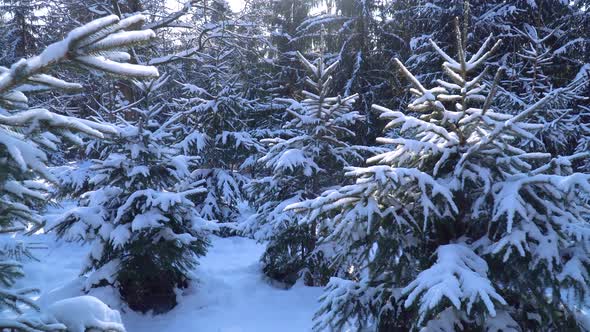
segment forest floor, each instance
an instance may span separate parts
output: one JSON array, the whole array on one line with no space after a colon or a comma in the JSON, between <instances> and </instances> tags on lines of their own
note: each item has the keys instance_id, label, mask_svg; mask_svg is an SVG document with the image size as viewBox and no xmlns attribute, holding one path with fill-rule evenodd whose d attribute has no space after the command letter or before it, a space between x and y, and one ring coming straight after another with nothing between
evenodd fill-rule
<instances>
[{"instance_id":1,"label":"forest floor","mask_svg":"<svg viewBox=\"0 0 590 332\"><path fill-rule=\"evenodd\" d=\"M196 331L219 332L264 332L268 331L299 332L311 330L311 319L318 305L317 300L321 293L321 288L304 286L298 284L288 290L272 286L262 275L259 260L265 246L249 239L238 237L223 238L212 236L208 254L200 259L200 264L193 272L197 282L178 295L179 304L170 312L160 315L142 314L131 311L124 306L111 288L103 288L93 289L90 293L120 312L128 332L192 332ZM46 244L48 248L34 251L39 261L27 261L24 266L26 277L19 282L19 286L41 288L41 293L38 302L43 307L61 299L82 295L83 279L79 274L89 248L75 243L58 242L53 235L39 234L27 240Z\"/></svg>"}]
</instances>

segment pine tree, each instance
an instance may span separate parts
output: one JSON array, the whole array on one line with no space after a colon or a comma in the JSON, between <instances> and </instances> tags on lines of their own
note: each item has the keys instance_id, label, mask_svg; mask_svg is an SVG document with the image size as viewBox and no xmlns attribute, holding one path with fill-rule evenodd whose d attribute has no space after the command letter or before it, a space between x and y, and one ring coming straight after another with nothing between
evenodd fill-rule
<instances>
[{"instance_id":1,"label":"pine tree","mask_svg":"<svg viewBox=\"0 0 590 332\"><path fill-rule=\"evenodd\" d=\"M181 190L178 184L188 178L197 158L182 155L180 149L175 146L177 123L179 117L164 117L166 104L157 102L161 96L158 91L166 82L166 78L148 82L135 82L142 97L119 128L119 137L103 150L99 159L93 160L90 169L93 175L84 186L73 185L67 193L67 197L81 197L80 206L66 212L51 222L50 228L66 239L93 243L85 268L84 273L89 272L85 288L109 285L118 289L123 300L135 311L162 313L168 311L176 305L176 289L186 287L189 280L189 273L197 264L196 258L205 254L208 243L206 235L211 226L198 213L190 197L207 191L199 182L185 184Z\"/></svg>"},{"instance_id":2,"label":"pine tree","mask_svg":"<svg viewBox=\"0 0 590 332\"><path fill-rule=\"evenodd\" d=\"M39 55L15 62L10 68L0 67L0 159L3 166L0 176L0 232L4 233L40 227L43 221L34 208L46 199L47 186L37 180L57 181L46 165L48 159L47 152L56 150L62 142L82 143L78 133L101 138L106 134L116 133L111 126L57 114L42 108L29 108L26 93L53 90L79 90L81 85L68 82L43 73L59 65L69 64L128 77L149 77L159 75L153 67L125 63L129 58L127 54L115 50L152 39L154 33L149 30L125 31L145 20L143 16L137 15L121 20L115 16L109 16L89 23L70 32L64 40L50 45ZM38 306L28 297L35 289L13 289L14 282L23 275L21 263L1 257L0 262L0 310L10 310L16 312L16 318L5 318L0 321L0 329L9 329L19 331L51 331L66 330L62 324L46 324L38 317L20 315L26 307L39 310Z\"/></svg>"},{"instance_id":3,"label":"pine tree","mask_svg":"<svg viewBox=\"0 0 590 332\"><path fill-rule=\"evenodd\" d=\"M358 95L329 97L330 88L332 84L332 74L338 65L338 61L326 66L322 49L318 61L314 64L308 61L301 53L297 53L300 60L311 75L305 80L313 91L302 91L306 98L300 102L289 99L281 100L290 105L287 110L292 119L285 124L285 128L293 130L294 136L263 140L269 145L267 153L258 161L266 168L266 176L253 180L251 187L258 210L242 227L245 232L253 235L257 240L270 240L262 259L264 273L270 277L291 285L302 276L306 284L313 285L324 284L329 273L327 265L323 258L323 249L316 248L317 227L313 225L299 225L297 217L292 213L283 211L286 206L317 195L327 187L337 185L342 179L341 167L350 165L361 160L360 148L349 143L353 132L347 128L363 118L351 108Z\"/></svg>"},{"instance_id":4,"label":"pine tree","mask_svg":"<svg viewBox=\"0 0 590 332\"><path fill-rule=\"evenodd\" d=\"M590 190L590 175L572 172L572 163L589 153L553 158L550 154L518 148L521 142L532 139L544 126L530 121L545 104L558 96L564 90L556 89L515 116L508 110L491 109L501 70L489 88L482 83L486 70L480 69L499 47L500 41L490 48L492 37L488 37L479 49L469 57L457 20L455 32L458 54L457 61L431 40L432 47L444 59L443 70L449 80L438 80L434 88L428 89L397 59L402 74L412 83L415 97L405 112L374 106L388 122L386 129L399 128L399 137L378 139L393 149L369 159L370 167L349 169L347 175L355 179L357 183L326 192L316 199L291 205L288 210L308 211L307 223L320 222L326 234L319 242L340 243L334 263L351 272L348 278L332 278L321 300L321 307L316 317L316 330L341 329L348 324L357 329L450 331L461 330L512 331L548 330L582 330L577 321L581 301L588 291L588 228L589 206L584 197Z\"/></svg>"},{"instance_id":5,"label":"pine tree","mask_svg":"<svg viewBox=\"0 0 590 332\"><path fill-rule=\"evenodd\" d=\"M251 107L248 118L249 133L258 141L270 137L287 137L293 134L293 130L283 127L287 117L289 104L279 101L285 98L297 98L299 84L303 84L306 69L302 66L296 55L296 50L302 51L311 49L310 40L304 39L295 40L297 27L302 21L306 19L316 2L312 1L301 1L285 0L269 2L269 1L254 0L246 2L244 12L240 16L243 20L241 26L252 27L248 33L241 33L240 44L236 45L240 55L236 62L241 65L233 67L233 73L239 73L241 84L241 88ZM251 177L257 177L259 172L265 173L260 164L250 163L247 169ZM250 157L255 160L261 157L261 153ZM243 42L249 40L249 45Z\"/></svg>"}]
</instances>

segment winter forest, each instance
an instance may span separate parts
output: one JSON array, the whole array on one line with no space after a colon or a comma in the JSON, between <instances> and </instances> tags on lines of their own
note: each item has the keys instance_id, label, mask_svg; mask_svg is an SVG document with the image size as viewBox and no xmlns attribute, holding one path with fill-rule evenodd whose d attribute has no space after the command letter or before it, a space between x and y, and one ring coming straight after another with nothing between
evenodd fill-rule
<instances>
[{"instance_id":1,"label":"winter forest","mask_svg":"<svg viewBox=\"0 0 590 332\"><path fill-rule=\"evenodd\" d=\"M590 331L590 1L575 0L0 0L0 332L156 332L455 331Z\"/></svg>"}]
</instances>

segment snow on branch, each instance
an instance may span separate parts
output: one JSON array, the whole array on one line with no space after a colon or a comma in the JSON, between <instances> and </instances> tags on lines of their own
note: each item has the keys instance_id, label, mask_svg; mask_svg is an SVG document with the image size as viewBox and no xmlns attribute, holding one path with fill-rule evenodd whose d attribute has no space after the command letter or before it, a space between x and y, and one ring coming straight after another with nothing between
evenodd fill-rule
<instances>
[{"instance_id":1,"label":"snow on branch","mask_svg":"<svg viewBox=\"0 0 590 332\"><path fill-rule=\"evenodd\" d=\"M103 133L116 134L117 132L115 128L108 125L82 119L74 118L53 113L45 109L32 109L26 111L20 112L13 115L0 115L0 124L15 127L22 127L27 126L29 129L32 123L39 125L39 122L44 123L53 128L66 128L71 129L100 138L103 138Z\"/></svg>"},{"instance_id":2,"label":"snow on branch","mask_svg":"<svg viewBox=\"0 0 590 332\"><path fill-rule=\"evenodd\" d=\"M76 87L67 82L59 81L47 75L39 76L45 71L57 64L69 61L89 66L99 70L114 74L141 78L159 76L156 67L125 63L109 60L104 56L98 54L116 50L124 47L128 47L151 40L155 35L152 30L126 31L124 30L136 24L143 23L147 18L142 15L135 15L121 20L115 14L92 21L71 31L64 40L51 44L40 54L28 59L22 59L15 63L7 70L0 74L0 95L4 95L16 87L24 83L41 84L61 88L65 86Z\"/></svg>"},{"instance_id":3,"label":"snow on branch","mask_svg":"<svg viewBox=\"0 0 590 332\"><path fill-rule=\"evenodd\" d=\"M455 60L438 46L433 40L429 40L431 44L435 50L445 61L444 66L456 72L462 72L460 71L470 72L474 69L478 67L494 53L498 49L502 42L502 39L497 40L495 44L488 50L486 51L487 47L493 36L490 35L475 54L467 61L463 64Z\"/></svg>"},{"instance_id":4,"label":"snow on branch","mask_svg":"<svg viewBox=\"0 0 590 332\"><path fill-rule=\"evenodd\" d=\"M358 179L356 184L345 186L335 191L328 191L315 199L289 205L285 210L308 211L313 212L307 220L312 220L326 211L353 205L364 197L371 197L377 193L387 191L394 192L417 193L421 198L420 202L416 204L416 208L421 207L424 221L423 229L426 230L431 213L439 217L443 216L449 210L457 213L458 209L454 201L452 192L429 175L413 168L395 168L383 165L378 165L365 168L351 168L345 175ZM442 203L438 202L437 198L442 198Z\"/></svg>"},{"instance_id":5,"label":"snow on branch","mask_svg":"<svg viewBox=\"0 0 590 332\"><path fill-rule=\"evenodd\" d=\"M503 122L495 126L493 130L486 135L482 137L480 141L470 147L461 157L458 164L457 171L461 171L463 166L471 156L483 148L486 147L508 130L518 130L520 126L527 125L521 122L530 116L541 109L546 104L558 97L568 90L567 88L558 88L545 95L544 97L515 116L511 117Z\"/></svg>"},{"instance_id":6,"label":"snow on branch","mask_svg":"<svg viewBox=\"0 0 590 332\"><path fill-rule=\"evenodd\" d=\"M404 132L410 129L416 129L423 131L435 133L449 142L454 143L458 143L456 134L450 133L443 127L436 124L418 119L414 117L408 116L401 112L390 110L384 107L377 105L373 105L372 108L383 113L379 116L384 119L392 119L386 126L385 129L389 129L399 124L402 124L401 132Z\"/></svg>"},{"instance_id":7,"label":"snow on branch","mask_svg":"<svg viewBox=\"0 0 590 332\"><path fill-rule=\"evenodd\" d=\"M460 310L464 303L468 314L471 310L474 304L481 300L493 318L497 313L493 302L494 300L501 304L507 303L495 289L487 276L488 266L486 262L465 245L459 244L440 245L436 251L437 260L434 265L420 273L417 278L401 291L407 296L404 306L409 307L419 300L420 312L420 321L424 321L426 313L431 311L442 302L444 298L448 299L455 308Z\"/></svg>"}]
</instances>

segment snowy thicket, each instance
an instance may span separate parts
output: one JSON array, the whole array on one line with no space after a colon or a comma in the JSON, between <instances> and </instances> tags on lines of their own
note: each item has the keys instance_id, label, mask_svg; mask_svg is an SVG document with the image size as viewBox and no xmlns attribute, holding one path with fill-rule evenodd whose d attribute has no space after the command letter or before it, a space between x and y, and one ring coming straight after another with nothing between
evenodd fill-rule
<instances>
[{"instance_id":1,"label":"snowy thicket","mask_svg":"<svg viewBox=\"0 0 590 332\"><path fill-rule=\"evenodd\" d=\"M65 197L80 198L80 205L66 212L59 218L54 218L47 227L68 240L92 242L93 246L83 271L89 272L86 289L97 286L111 285L117 288L131 309L143 311L166 312L176 304L175 289L185 287L189 279L189 271L197 264L196 257L205 254L207 244L206 233L213 227L201 217L191 200L191 196L207 192L200 181L186 183L197 157L186 156L175 146L176 138L172 133L178 117L173 117L161 122L157 117L166 105L155 102L159 87L166 83L166 78L146 82L135 82L144 95L140 103L132 109L135 121L121 124L118 137L103 152L100 159L93 160L89 169L94 174L88 180L88 185L67 192Z\"/></svg>"},{"instance_id":2,"label":"snowy thicket","mask_svg":"<svg viewBox=\"0 0 590 332\"><path fill-rule=\"evenodd\" d=\"M536 116L562 89L557 89L516 113L491 107L502 70L498 71L492 86L483 85L484 64L499 46L489 36L476 52L467 52L458 23L455 35L459 46L456 60L432 41L431 45L442 59L446 80L437 80L434 88L427 88L397 60L401 72L411 84L415 98L404 111L391 110L377 105L373 106L388 123L386 129L399 128L400 136L379 138L380 142L391 146L391 151L369 158L370 167L349 169L347 175L355 179L355 184L327 191L316 199L289 205L288 210L308 211L307 224L319 222L326 231L319 243L338 243L334 264L350 271L349 280L331 278L315 321L317 330L340 329L347 325L385 330L414 329L453 331L457 329L512 330L551 329L562 330L576 327L576 315L588 290L589 205L583 197L590 192L590 175L572 172L572 164L579 159L587 157L587 153L553 158L550 154L521 148L523 141L534 140L544 124L535 123Z\"/></svg>"},{"instance_id":3,"label":"snowy thicket","mask_svg":"<svg viewBox=\"0 0 590 332\"><path fill-rule=\"evenodd\" d=\"M82 88L79 84L68 82L43 73L53 67L67 63L128 77L146 77L159 75L154 67L126 63L129 54L114 50L149 40L154 34L149 30L129 30L146 19L138 15L121 20L115 16L109 16L89 23L72 31L61 41L50 45L39 55L17 61L8 68L0 67L0 150L2 166L0 205L0 232L7 233L41 226L42 219L35 209L46 200L47 182L56 180L47 167L47 151L55 151L64 142L82 143L79 133L101 138L106 134L113 134L116 130L108 125L58 114L42 108L29 108L26 92L52 90L73 90ZM3 253L0 262L0 310L11 310L18 314L22 313L25 307L40 309L28 296L36 290L29 288L19 289L12 288L18 278L22 276L21 263L8 259ZM0 328L12 328L17 330L34 331L60 330L64 327L59 324L45 324L31 315L0 320Z\"/></svg>"},{"instance_id":4,"label":"snowy thicket","mask_svg":"<svg viewBox=\"0 0 590 332\"><path fill-rule=\"evenodd\" d=\"M270 241L262 259L265 273L272 278L292 284L301 276L307 284L322 284L329 273L323 250L316 250L317 229L316 225L300 225L296 216L291 212L283 211L287 205L313 197L328 187L338 184L342 178L342 167L361 162L361 148L349 143L353 133L349 128L363 117L351 109L357 95L329 97L330 88L333 80L331 75L338 66L338 61L327 66L321 50L320 55L316 63L309 62L301 53L297 53L299 58L311 75L305 81L312 91L303 90L303 95L307 98L301 101L286 99L280 101L289 104L287 111L291 119L284 126L293 130L294 136L268 139L262 141L268 144L268 151L258 162L263 164L269 175L253 180L251 187L258 210L242 226L245 233L251 234L257 239Z\"/></svg>"},{"instance_id":5,"label":"snowy thicket","mask_svg":"<svg viewBox=\"0 0 590 332\"><path fill-rule=\"evenodd\" d=\"M308 285L327 285L315 323L317 330L487 330L579 330L588 317L588 175L590 168L590 14L588 1L502 0L429 0L395 1L367 0L165 0L7 0L0 2L0 178L0 323L23 330L83 330L94 324L121 331L119 316L91 298L71 299L55 307L77 309L75 318L49 312L45 288L38 303L31 300L34 285L47 286L37 269L56 247L38 239L55 239L47 230L91 249L75 283L69 283L68 296L95 295L121 310L125 321L137 321L144 331L186 328L182 319L170 324L171 316L216 310L214 295L240 288L230 283L251 280L261 272L234 259L215 263L215 272L197 264L206 252L210 232L226 237L238 234L259 240L260 267L270 285L297 285L291 299ZM223 253L241 249L230 239L215 240ZM178 305L172 313L151 319L135 311L163 313ZM217 273L236 273L230 278L210 278ZM72 249L80 245L64 242L55 245ZM214 254L204 262L224 259Z\"/></svg>"}]
</instances>

